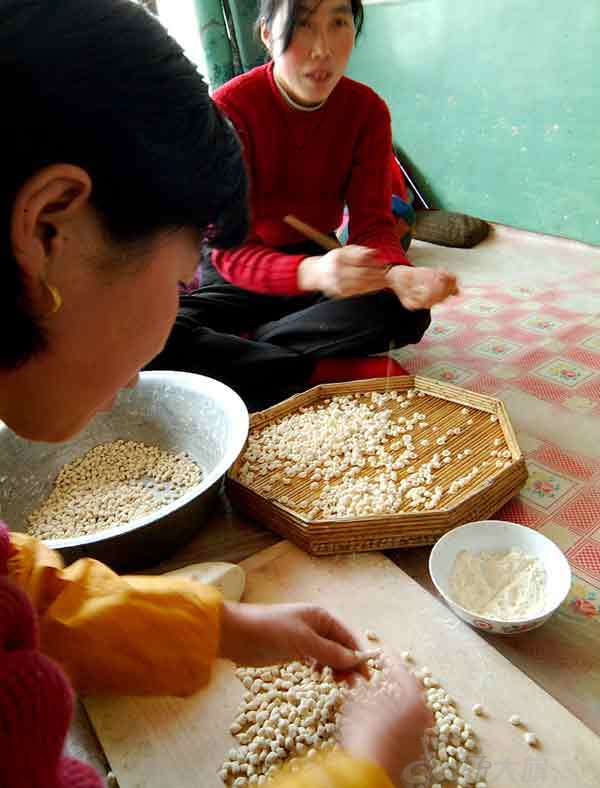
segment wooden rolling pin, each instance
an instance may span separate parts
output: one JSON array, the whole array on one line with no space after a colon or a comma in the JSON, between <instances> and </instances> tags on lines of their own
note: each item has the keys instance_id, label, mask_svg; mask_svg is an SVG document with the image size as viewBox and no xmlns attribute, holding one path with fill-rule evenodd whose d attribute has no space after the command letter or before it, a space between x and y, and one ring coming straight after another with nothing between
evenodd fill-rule
<instances>
[{"instance_id":1,"label":"wooden rolling pin","mask_svg":"<svg viewBox=\"0 0 600 788\"><path fill-rule=\"evenodd\" d=\"M327 251L342 247L338 240L321 232L292 215L288 215L284 217L284 222L291 226L307 238L318 244Z\"/></svg>"}]
</instances>

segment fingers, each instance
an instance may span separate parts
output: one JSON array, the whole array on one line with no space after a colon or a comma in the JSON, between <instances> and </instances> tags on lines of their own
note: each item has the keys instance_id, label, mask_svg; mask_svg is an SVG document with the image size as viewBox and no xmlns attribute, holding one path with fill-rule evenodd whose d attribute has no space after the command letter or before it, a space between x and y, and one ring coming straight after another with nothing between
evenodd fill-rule
<instances>
[{"instance_id":1,"label":"fingers","mask_svg":"<svg viewBox=\"0 0 600 788\"><path fill-rule=\"evenodd\" d=\"M425 727L430 726L433 722L432 712L426 707L423 695L423 687L415 676L411 673L398 655L394 654L385 654L379 659L383 661L388 683L394 687L401 696L407 712L412 714L416 724Z\"/></svg>"},{"instance_id":2,"label":"fingers","mask_svg":"<svg viewBox=\"0 0 600 788\"><path fill-rule=\"evenodd\" d=\"M352 246L330 252L321 259L320 289L327 295L334 298L343 298L384 289L387 285L386 270L381 263L375 250L366 249L362 247Z\"/></svg>"},{"instance_id":3,"label":"fingers","mask_svg":"<svg viewBox=\"0 0 600 788\"><path fill-rule=\"evenodd\" d=\"M319 635L342 645L351 650L356 651L360 651L360 644L353 632L334 616L327 611L317 607L315 617L314 628Z\"/></svg>"},{"instance_id":4,"label":"fingers","mask_svg":"<svg viewBox=\"0 0 600 788\"><path fill-rule=\"evenodd\" d=\"M354 633L342 622L326 610L317 607L317 620L315 628L319 635L327 639L340 644L354 651L360 665L365 664L367 660L380 656L382 652L380 648L372 648L362 649L360 642ZM368 671L365 671L365 675L368 676Z\"/></svg>"},{"instance_id":5,"label":"fingers","mask_svg":"<svg viewBox=\"0 0 600 788\"><path fill-rule=\"evenodd\" d=\"M345 292L353 291L356 293L383 289L387 286L385 273L379 265L375 270L362 267L352 267L347 269L340 278L340 284Z\"/></svg>"},{"instance_id":6,"label":"fingers","mask_svg":"<svg viewBox=\"0 0 600 788\"><path fill-rule=\"evenodd\" d=\"M435 273L434 287L437 288L437 295L438 301L443 301L448 297L459 293L456 276L444 270L437 270Z\"/></svg>"},{"instance_id":7,"label":"fingers","mask_svg":"<svg viewBox=\"0 0 600 788\"><path fill-rule=\"evenodd\" d=\"M458 293L457 280L456 276L444 270L437 270L434 282L434 286L438 287L440 292L444 298Z\"/></svg>"},{"instance_id":8,"label":"fingers","mask_svg":"<svg viewBox=\"0 0 600 788\"><path fill-rule=\"evenodd\" d=\"M446 280L447 292L449 296L456 295L460 293L458 286L457 278L455 275L446 273Z\"/></svg>"},{"instance_id":9,"label":"fingers","mask_svg":"<svg viewBox=\"0 0 600 788\"><path fill-rule=\"evenodd\" d=\"M332 640L315 634L315 639L312 645L311 654L320 664L328 665L337 671L351 671L356 669L363 664L370 658L370 652L363 652L352 649Z\"/></svg>"},{"instance_id":10,"label":"fingers","mask_svg":"<svg viewBox=\"0 0 600 788\"><path fill-rule=\"evenodd\" d=\"M382 269L383 265L381 259L377 250L356 245L344 246L340 251L336 250L336 258L340 264L366 268Z\"/></svg>"},{"instance_id":11,"label":"fingers","mask_svg":"<svg viewBox=\"0 0 600 788\"><path fill-rule=\"evenodd\" d=\"M357 651L356 655L363 659L350 671L346 671L338 670L333 672L337 681L345 680L353 687L360 678L369 681L371 677L371 672L367 663L369 659L379 658L381 655L381 649L369 651Z\"/></svg>"},{"instance_id":12,"label":"fingers","mask_svg":"<svg viewBox=\"0 0 600 788\"><path fill-rule=\"evenodd\" d=\"M345 750L351 755L378 763L387 774L393 784L398 786L406 784L402 778L406 768L423 758L423 738L425 727L432 725L423 699L423 691L398 658L384 658L385 684L361 685L360 691L353 693L354 697L346 701L343 708L340 732L340 741Z\"/></svg>"},{"instance_id":13,"label":"fingers","mask_svg":"<svg viewBox=\"0 0 600 788\"><path fill-rule=\"evenodd\" d=\"M419 269L403 269L398 266L390 272L388 279L401 302L406 309L413 311L420 309L430 309L435 305L444 301L450 296L459 294L456 276L443 270Z\"/></svg>"},{"instance_id":14,"label":"fingers","mask_svg":"<svg viewBox=\"0 0 600 788\"><path fill-rule=\"evenodd\" d=\"M401 301L403 306L409 311L416 311L421 309L430 308L420 299L402 296Z\"/></svg>"},{"instance_id":15,"label":"fingers","mask_svg":"<svg viewBox=\"0 0 600 788\"><path fill-rule=\"evenodd\" d=\"M384 666L390 681L401 690L405 690L411 694L417 692L420 698L423 690L417 679L408 669L400 657L395 654L385 653L380 659Z\"/></svg>"},{"instance_id":16,"label":"fingers","mask_svg":"<svg viewBox=\"0 0 600 788\"><path fill-rule=\"evenodd\" d=\"M361 650L360 643L352 631L336 618L321 608L308 609L306 618L308 626L311 627L316 637L314 644L316 650L312 655L319 663L329 665L337 671L350 671L358 669L368 675L365 664L368 659L379 653L379 651L369 650Z\"/></svg>"},{"instance_id":17,"label":"fingers","mask_svg":"<svg viewBox=\"0 0 600 788\"><path fill-rule=\"evenodd\" d=\"M366 293L378 291L388 287L384 272L379 265L374 269L355 266L346 266L344 270L340 271L327 294L333 297L344 298Z\"/></svg>"}]
</instances>

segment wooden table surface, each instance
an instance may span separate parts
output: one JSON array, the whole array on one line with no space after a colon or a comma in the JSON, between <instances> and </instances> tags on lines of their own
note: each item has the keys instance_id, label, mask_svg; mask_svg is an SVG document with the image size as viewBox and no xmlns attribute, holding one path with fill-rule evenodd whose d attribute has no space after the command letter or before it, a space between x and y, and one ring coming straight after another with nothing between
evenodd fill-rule
<instances>
[{"instance_id":1,"label":"wooden table surface","mask_svg":"<svg viewBox=\"0 0 600 788\"><path fill-rule=\"evenodd\" d=\"M598 621L576 618L561 610L540 629L510 637L487 635L486 639L506 657L591 729L600 737L600 627ZM172 558L153 568L151 573L159 573L202 561L219 560L236 563L279 541L280 537L257 524L241 518L232 510L225 496L221 496L210 520L195 539ZM67 743L69 753L89 762L106 773L107 763L82 707L79 703ZM429 577L427 566L430 548L390 551L386 553L398 566L432 594L438 596Z\"/></svg>"}]
</instances>

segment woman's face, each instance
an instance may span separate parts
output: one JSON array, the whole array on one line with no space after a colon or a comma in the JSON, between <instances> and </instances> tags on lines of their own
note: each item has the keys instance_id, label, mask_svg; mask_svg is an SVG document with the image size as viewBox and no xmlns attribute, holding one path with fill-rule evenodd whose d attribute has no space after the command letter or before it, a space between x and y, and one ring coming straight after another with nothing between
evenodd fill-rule
<instances>
[{"instance_id":1,"label":"woman's face","mask_svg":"<svg viewBox=\"0 0 600 788\"><path fill-rule=\"evenodd\" d=\"M268 31L263 27L263 40L269 49L273 58L276 77L293 100L305 106L317 105L327 99L345 72L355 39L355 29L350 0L303 0L298 9L298 19L289 45L285 52L281 52L281 33L284 23L284 15L287 4L283 2L273 21L272 30Z\"/></svg>"},{"instance_id":2,"label":"woman's face","mask_svg":"<svg viewBox=\"0 0 600 788\"><path fill-rule=\"evenodd\" d=\"M47 212L30 247L31 257L25 261L26 245L20 245L15 256L24 262L32 300L44 315L48 341L48 349L34 356L21 367L7 374L1 416L16 433L33 440L60 441L72 436L88 423L99 410L105 409L119 390L134 381L139 370L162 349L174 321L178 305L178 282L191 279L198 262L200 244L198 234L190 229L164 233L136 250L116 246L102 229L96 212L86 199L75 210ZM51 302L43 282L44 276L60 293L62 304L57 313L51 313ZM37 273L36 255L45 258L42 274Z\"/></svg>"}]
</instances>

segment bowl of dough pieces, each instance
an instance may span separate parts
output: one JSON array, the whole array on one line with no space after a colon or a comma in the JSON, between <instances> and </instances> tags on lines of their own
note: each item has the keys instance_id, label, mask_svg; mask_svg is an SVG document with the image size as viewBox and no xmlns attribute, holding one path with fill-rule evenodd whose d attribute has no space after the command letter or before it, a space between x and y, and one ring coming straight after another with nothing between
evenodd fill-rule
<instances>
[{"instance_id":1,"label":"bowl of dough pieces","mask_svg":"<svg viewBox=\"0 0 600 788\"><path fill-rule=\"evenodd\" d=\"M571 586L571 571L568 561L558 547L547 537L527 527L505 521L487 520L465 524L447 533L435 545L430 555L429 564L430 575L437 590L456 615L475 628L496 634L511 635L537 628L547 621L566 599Z\"/></svg>"},{"instance_id":2,"label":"bowl of dough pieces","mask_svg":"<svg viewBox=\"0 0 600 788\"><path fill-rule=\"evenodd\" d=\"M145 568L166 558L200 532L216 499L224 476L241 451L248 435L249 417L245 405L234 391L216 380L189 373L169 371L142 372L137 387L121 391L111 411L99 413L87 427L74 438L60 445L22 440L0 422L0 517L11 529L28 533L61 552L67 563L85 556L96 558L121 571Z\"/></svg>"}]
</instances>

